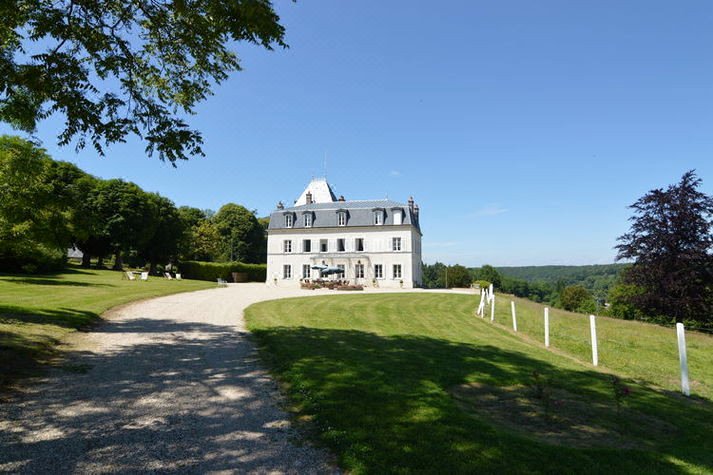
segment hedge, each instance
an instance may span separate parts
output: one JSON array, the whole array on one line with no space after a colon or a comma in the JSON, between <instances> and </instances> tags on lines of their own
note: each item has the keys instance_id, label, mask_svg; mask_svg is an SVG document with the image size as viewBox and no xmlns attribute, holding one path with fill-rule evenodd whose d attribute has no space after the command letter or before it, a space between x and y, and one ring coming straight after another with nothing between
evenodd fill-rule
<instances>
[{"instance_id":1,"label":"hedge","mask_svg":"<svg viewBox=\"0 0 713 475\"><path fill-rule=\"evenodd\" d=\"M232 282L232 272L246 273L248 277L248 281L255 282L265 282L267 273L266 264L249 264L238 262L217 263L213 262L186 261L180 263L178 267L183 278L199 280L215 281L219 278Z\"/></svg>"}]
</instances>

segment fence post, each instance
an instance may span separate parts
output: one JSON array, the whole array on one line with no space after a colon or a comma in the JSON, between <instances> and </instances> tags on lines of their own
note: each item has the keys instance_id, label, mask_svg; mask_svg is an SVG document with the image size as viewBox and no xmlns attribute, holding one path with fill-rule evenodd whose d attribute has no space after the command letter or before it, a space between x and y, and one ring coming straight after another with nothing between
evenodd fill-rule
<instances>
[{"instance_id":1,"label":"fence post","mask_svg":"<svg viewBox=\"0 0 713 475\"><path fill-rule=\"evenodd\" d=\"M491 299L491 305L490 314L491 312L490 319L492 323L494 320L495 301L495 296L496 295L492 294Z\"/></svg>"},{"instance_id":2,"label":"fence post","mask_svg":"<svg viewBox=\"0 0 713 475\"><path fill-rule=\"evenodd\" d=\"M513 301L511 301L511 307L512 319L513 329L516 333L517 331L517 324L516 315L515 302Z\"/></svg>"},{"instance_id":3,"label":"fence post","mask_svg":"<svg viewBox=\"0 0 713 475\"><path fill-rule=\"evenodd\" d=\"M690 392L688 372L687 358L684 325L680 322L676 324L678 344L679 356L681 375L681 390L684 395L690 396Z\"/></svg>"},{"instance_id":4,"label":"fence post","mask_svg":"<svg viewBox=\"0 0 713 475\"><path fill-rule=\"evenodd\" d=\"M596 328L595 315L590 315L590 329L591 333L592 355L592 361L594 366L598 366L598 350Z\"/></svg>"},{"instance_id":5,"label":"fence post","mask_svg":"<svg viewBox=\"0 0 713 475\"><path fill-rule=\"evenodd\" d=\"M549 308L545 306L544 311L544 330L545 346L548 347L550 346L549 337Z\"/></svg>"}]
</instances>

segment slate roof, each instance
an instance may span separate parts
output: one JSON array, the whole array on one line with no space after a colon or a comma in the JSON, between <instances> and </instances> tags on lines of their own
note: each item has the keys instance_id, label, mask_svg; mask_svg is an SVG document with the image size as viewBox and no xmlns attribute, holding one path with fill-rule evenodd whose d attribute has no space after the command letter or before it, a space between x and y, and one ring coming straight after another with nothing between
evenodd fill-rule
<instances>
[{"instance_id":1,"label":"slate roof","mask_svg":"<svg viewBox=\"0 0 713 475\"><path fill-rule=\"evenodd\" d=\"M270 216L269 229L286 229L284 214L293 214L293 225L291 229L305 229L303 214L312 213L313 219L311 228L378 226L373 224L373 210L382 208L385 212L384 226L394 225L394 213L401 209L403 213L402 225L413 225L420 231L418 220L414 213L410 211L408 205L387 199L380 200L357 200L307 204L273 211ZM346 226L337 226L337 210L344 210L347 214Z\"/></svg>"}]
</instances>

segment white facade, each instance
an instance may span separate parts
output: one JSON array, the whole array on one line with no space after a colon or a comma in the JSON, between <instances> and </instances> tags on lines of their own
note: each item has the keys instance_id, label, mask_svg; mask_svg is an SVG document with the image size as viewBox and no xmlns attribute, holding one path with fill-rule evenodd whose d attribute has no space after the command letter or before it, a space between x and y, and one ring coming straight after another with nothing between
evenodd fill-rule
<instances>
[{"instance_id":1,"label":"white facade","mask_svg":"<svg viewBox=\"0 0 713 475\"><path fill-rule=\"evenodd\" d=\"M303 279L315 280L321 277L318 269L311 269L316 265L344 268L344 274L323 278L347 280L351 283L367 286L398 288L410 288L421 285L421 234L418 224L418 209L411 200L405 205L386 200L368 201L327 201L323 196L334 194L321 192L320 201L316 203L310 189L311 183L299 199L311 194L312 200L288 209L279 207L272 214L268 231L267 280L269 284L281 286L298 286ZM374 213L381 214L379 218L373 218Z\"/></svg>"}]
</instances>

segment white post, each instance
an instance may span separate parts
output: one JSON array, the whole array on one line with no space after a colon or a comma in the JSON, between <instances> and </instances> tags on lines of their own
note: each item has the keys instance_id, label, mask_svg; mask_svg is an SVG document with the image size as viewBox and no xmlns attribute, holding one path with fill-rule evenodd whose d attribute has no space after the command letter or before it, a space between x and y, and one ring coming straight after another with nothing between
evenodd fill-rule
<instances>
[{"instance_id":1,"label":"white post","mask_svg":"<svg viewBox=\"0 0 713 475\"><path fill-rule=\"evenodd\" d=\"M488 289L490 300L492 301L494 298L494 287L492 283L489 286L489 291Z\"/></svg>"},{"instance_id":2,"label":"white post","mask_svg":"<svg viewBox=\"0 0 713 475\"><path fill-rule=\"evenodd\" d=\"M517 322L516 317L515 302L513 301L511 301L511 307L512 319L513 329L516 333L517 331Z\"/></svg>"},{"instance_id":3,"label":"white post","mask_svg":"<svg viewBox=\"0 0 713 475\"><path fill-rule=\"evenodd\" d=\"M598 366L598 351L596 329L595 315L590 315L590 329L591 333L592 355L592 361L594 366Z\"/></svg>"},{"instance_id":4,"label":"white post","mask_svg":"<svg viewBox=\"0 0 713 475\"><path fill-rule=\"evenodd\" d=\"M677 323L676 326L678 343L680 367L681 371L681 390L684 395L690 396L690 392L688 372L687 358L685 338L684 327L683 323Z\"/></svg>"},{"instance_id":5,"label":"white post","mask_svg":"<svg viewBox=\"0 0 713 475\"><path fill-rule=\"evenodd\" d=\"M480 315L482 317L484 302L484 291L481 290L480 299L480 301L476 311L476 315Z\"/></svg>"},{"instance_id":6,"label":"white post","mask_svg":"<svg viewBox=\"0 0 713 475\"><path fill-rule=\"evenodd\" d=\"M550 346L549 337L549 308L545 306L544 311L544 330L545 346L548 347Z\"/></svg>"},{"instance_id":7,"label":"white post","mask_svg":"<svg viewBox=\"0 0 713 475\"><path fill-rule=\"evenodd\" d=\"M491 301L491 312L490 319L492 323L494 320L495 302L495 296L496 295L492 294Z\"/></svg>"}]
</instances>

